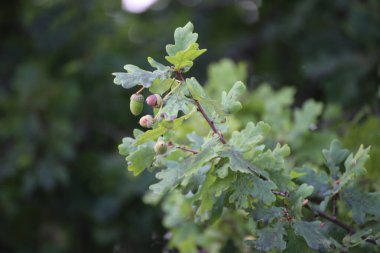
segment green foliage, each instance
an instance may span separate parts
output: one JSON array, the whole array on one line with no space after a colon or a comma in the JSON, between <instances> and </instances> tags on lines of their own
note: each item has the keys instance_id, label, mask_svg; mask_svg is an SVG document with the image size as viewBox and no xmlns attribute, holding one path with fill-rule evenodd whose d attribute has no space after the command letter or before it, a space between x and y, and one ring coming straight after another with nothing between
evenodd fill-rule
<instances>
[{"instance_id":1,"label":"green foliage","mask_svg":"<svg viewBox=\"0 0 380 253\"><path fill-rule=\"evenodd\" d=\"M154 111L155 122L152 129L140 134L135 138L125 138L119 147L120 153L129 161L128 168L136 175L147 169L154 172L159 182L150 186L145 201L154 204L161 203L165 213L164 224L172 234L168 245L180 252L194 253L201 249L210 252L217 252L226 245L227 240L232 240L238 252L246 252L248 245L258 252L289 252L294 249L303 249L307 252L345 252L349 247L358 248L374 245L368 252L374 252L379 229L372 226L363 232L362 227L380 218L380 205L379 192L365 192L355 186L366 172L365 165L369 158L370 148L362 145L356 153L350 154L338 140L331 140L335 135L325 131L318 131L318 118L322 115L323 103L307 100L300 109L292 109L294 90L289 87L276 92L264 84L251 94L247 94L245 86L240 81L229 84L220 84L224 89L202 87L194 77L184 79L183 75L193 64L193 60L202 53L198 49L192 23L175 30L175 44L167 46L168 60L172 64L170 76L165 80L175 79L171 85L163 84L164 88L153 88L166 95L160 109ZM265 120L257 123L249 122L243 128L232 124L240 119L238 112L248 99L256 102L246 109ZM152 146L157 139L165 139L169 144L169 150L165 154L155 155ZM227 73L240 68L227 61L221 61L221 67ZM206 124L209 130L202 134L196 132L200 119ZM206 94L207 89L219 90L221 97L214 93L212 99ZM217 230L217 235L209 237L211 232ZM152 83L160 82L159 75ZM317 146L319 158L313 158L316 154ZM232 236L230 230L237 230ZM174 120L180 113L184 115ZM345 203L347 208L340 209ZM296 155L303 152L308 155ZM323 222L332 222L328 226ZM208 85L215 85L213 80Z\"/></svg>"},{"instance_id":2,"label":"green foliage","mask_svg":"<svg viewBox=\"0 0 380 253\"><path fill-rule=\"evenodd\" d=\"M191 17L202 35L198 43L210 50L197 59L190 72L205 87L207 98L200 103L230 144L232 131L244 129L247 123L264 121L272 125L263 142L269 149L251 162L258 167L266 166L271 180L281 189L289 191L301 182L302 168L308 168L304 183L312 184L313 176L318 177L311 199L320 201L334 178L328 172L321 150L328 149L331 139L341 139L343 147L351 152L356 151L360 145L371 146L366 164L367 174L351 180L359 183L360 191L380 192L380 182L379 99L379 0L359 1L237 1L233 0L217 1L160 1L143 14L132 14L121 10L120 1L88 0L84 1L16 0L3 2L0 11L1 38L0 43L0 141L1 145L0 194L0 252L54 252L168 252L167 240L162 237L167 231L160 226L158 207L143 205L140 201L148 186L155 183L154 175L165 168L165 159L175 160L192 155L173 146L167 156L154 160L154 173L144 172L137 178L125 169L125 159L118 155L115 147L123 135L130 136L138 121L128 110L129 96L142 86L120 92L120 87L112 85L111 72L120 72L125 62L134 63L149 72L170 70L160 49L172 38L171 30ZM205 213L207 228L192 225L193 216L182 230L194 242L193 249L210 252L252 252L241 243L243 238L258 238L255 233L256 222L242 214L224 207L229 197L225 193L237 176L229 170L227 159L210 174L218 178L213 183L215 206L212 216ZM365 217L374 219L362 225L363 231L351 220L352 214L342 201L338 201L338 218L357 227L357 233L345 236L350 253L377 251L360 237L378 239L379 224L370 213ZM202 116L197 112L174 131L166 131L164 135L170 140L198 151L210 128ZM316 122L296 139L288 137L289 130L294 128L294 108L302 109L302 103L310 97L326 103ZM243 107L238 113L226 115L222 110L222 91L228 92L238 79L247 85L247 90L239 100ZM293 230L286 228L287 252L316 252L308 247L303 238L295 235ZM164 94L177 86L172 79L155 79L148 91ZM276 96L285 89L290 93L288 104L282 106L279 114L271 116L265 105L278 103ZM277 197L276 205L283 211L282 199ZM332 212L332 202L328 200L325 211ZM220 57L232 57L234 61L225 59L209 64ZM196 173L198 181L210 173ZM143 56L147 53L154 57L147 62ZM344 164L338 163L339 172L344 172ZM361 116L349 121L362 108ZM144 114L150 113L151 108L144 106ZM304 214L311 220L311 213L306 210ZM199 208L187 201L192 210ZM169 119L164 125L169 128L172 123ZM263 87L273 92L261 93ZM247 161L252 154L243 153ZM176 237L177 243L181 245L181 237ZM286 148L292 154L284 155ZM273 152L279 141L280 148ZM147 87L141 94L148 93ZM289 89L284 84L294 86Z\"/></svg>"}]
</instances>

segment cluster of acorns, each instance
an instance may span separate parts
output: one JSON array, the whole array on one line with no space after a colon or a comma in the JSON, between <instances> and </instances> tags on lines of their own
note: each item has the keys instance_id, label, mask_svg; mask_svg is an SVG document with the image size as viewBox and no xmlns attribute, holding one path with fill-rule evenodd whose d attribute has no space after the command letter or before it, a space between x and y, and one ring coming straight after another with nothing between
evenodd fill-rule
<instances>
[{"instance_id":1,"label":"cluster of acorns","mask_svg":"<svg viewBox=\"0 0 380 253\"><path fill-rule=\"evenodd\" d=\"M133 94L130 99L130 110L132 114L136 116L140 114L142 112L144 104L144 96L140 94ZM148 96L146 100L146 103L150 106L157 108L161 107L161 106L163 102L161 96L158 94L154 94L149 96ZM141 117L139 121L139 124L143 127L147 128L151 128L151 127L154 122L154 118L150 115L146 115L142 117Z\"/></svg>"},{"instance_id":2,"label":"cluster of acorns","mask_svg":"<svg viewBox=\"0 0 380 253\"><path fill-rule=\"evenodd\" d=\"M131 96L130 103L130 110L132 114L136 116L140 114L142 112L144 104L144 96L140 94L134 94ZM158 94L154 94L147 97L146 102L148 105L157 108L161 107L161 106L163 102L161 96ZM158 140L155 145L154 149L157 155L158 154L165 154L167 151L168 146L166 142L162 140ZM143 127L147 128L151 128L151 127L154 122L154 118L150 115L146 115L142 117L141 117L139 121L139 124Z\"/></svg>"}]
</instances>

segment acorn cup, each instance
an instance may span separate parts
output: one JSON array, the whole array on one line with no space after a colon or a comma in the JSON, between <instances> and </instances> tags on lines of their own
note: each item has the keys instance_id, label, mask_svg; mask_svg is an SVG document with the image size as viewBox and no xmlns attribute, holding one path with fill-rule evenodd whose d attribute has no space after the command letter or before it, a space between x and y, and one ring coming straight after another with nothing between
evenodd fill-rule
<instances>
[{"instance_id":1,"label":"acorn cup","mask_svg":"<svg viewBox=\"0 0 380 253\"><path fill-rule=\"evenodd\" d=\"M142 110L143 110L144 102L144 96L140 94L133 94L130 99L130 110L132 114L136 116L140 114L141 114Z\"/></svg>"},{"instance_id":2,"label":"acorn cup","mask_svg":"<svg viewBox=\"0 0 380 253\"><path fill-rule=\"evenodd\" d=\"M158 94L155 94L148 96L146 100L146 103L151 106L156 108L161 107L162 103L162 97Z\"/></svg>"}]
</instances>

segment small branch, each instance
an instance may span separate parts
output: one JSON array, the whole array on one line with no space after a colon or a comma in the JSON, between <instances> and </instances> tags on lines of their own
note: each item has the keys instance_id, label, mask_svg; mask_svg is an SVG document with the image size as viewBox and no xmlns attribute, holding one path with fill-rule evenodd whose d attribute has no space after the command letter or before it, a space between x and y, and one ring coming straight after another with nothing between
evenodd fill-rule
<instances>
[{"instance_id":1,"label":"small branch","mask_svg":"<svg viewBox=\"0 0 380 253\"><path fill-rule=\"evenodd\" d=\"M171 147L172 147L183 150L184 151L189 152L193 154L197 154L200 152L186 147L182 145L176 146L170 141L169 143L168 141L168 146Z\"/></svg>"},{"instance_id":2,"label":"small branch","mask_svg":"<svg viewBox=\"0 0 380 253\"><path fill-rule=\"evenodd\" d=\"M178 146L175 148L179 149L189 152L193 153L194 154L198 154L199 152L185 147L183 146Z\"/></svg>"},{"instance_id":3,"label":"small branch","mask_svg":"<svg viewBox=\"0 0 380 253\"><path fill-rule=\"evenodd\" d=\"M197 108L197 109L202 115L205 119L213 131L213 132L219 136L220 141L224 144L226 144L226 142L223 135L220 131L218 131L214 123L208 116L200 104L196 99L193 99Z\"/></svg>"},{"instance_id":4,"label":"small branch","mask_svg":"<svg viewBox=\"0 0 380 253\"><path fill-rule=\"evenodd\" d=\"M214 121L211 120L208 116L199 102L199 101L193 98L193 100L197 108L197 111L201 113L204 118L213 131L213 132L219 136L219 140L224 144L227 144L223 135L216 127ZM176 71L175 73L176 75L176 79L181 80L179 81L184 82L185 81L180 71Z\"/></svg>"},{"instance_id":5,"label":"small branch","mask_svg":"<svg viewBox=\"0 0 380 253\"><path fill-rule=\"evenodd\" d=\"M322 211L314 209L308 204L308 199L305 199L304 203L305 203L303 206L311 211L317 215L331 222L347 231L351 235L356 233L355 229L349 225L339 220L334 216L332 216ZM272 193L283 197L289 197L289 193L281 191L272 190ZM369 243L376 245L377 245L376 241L372 239L366 239L362 237L362 239Z\"/></svg>"},{"instance_id":6,"label":"small branch","mask_svg":"<svg viewBox=\"0 0 380 253\"><path fill-rule=\"evenodd\" d=\"M307 204L303 206L313 212L317 215L339 226L345 230L350 234L354 234L356 232L355 229L339 220L334 216L331 216L325 212L318 210L314 209L308 204Z\"/></svg>"},{"instance_id":7,"label":"small branch","mask_svg":"<svg viewBox=\"0 0 380 253\"><path fill-rule=\"evenodd\" d=\"M278 195L284 197L289 197L289 193L285 191L281 191L271 190L273 194Z\"/></svg>"}]
</instances>

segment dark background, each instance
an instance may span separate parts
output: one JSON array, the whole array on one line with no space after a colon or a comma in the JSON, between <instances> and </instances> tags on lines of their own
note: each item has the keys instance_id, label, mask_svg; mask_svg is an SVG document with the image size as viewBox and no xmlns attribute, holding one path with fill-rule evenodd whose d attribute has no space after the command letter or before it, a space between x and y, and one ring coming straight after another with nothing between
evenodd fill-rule
<instances>
[{"instance_id":1,"label":"dark background","mask_svg":"<svg viewBox=\"0 0 380 253\"><path fill-rule=\"evenodd\" d=\"M132 14L122 10L120 1L86 0L14 0L2 2L0 8L0 247L0 253L65 252L162 252L165 231L161 226L160 209L142 203L141 197L153 179L149 172L135 178L127 172L125 163L116 150L122 137L130 135L138 120L129 112L129 97L131 93L113 84L112 72L121 71L123 65L128 63L147 68L146 57L151 56L163 62L165 45L173 42L173 29L190 21L194 23L201 47L209 50L198 60L190 74L202 81L206 81L207 65L224 57L247 61L251 77L248 83L250 90L265 80L276 88L286 85L297 86L297 105L311 97L326 103L336 103L342 107L342 118L349 120L361 111L377 116L379 112L378 102L380 78L380 2L376 0L347 0L325 1L321 0L267 1L200 0L196 1L162 1L152 9L140 14ZM349 133L355 136L355 129Z\"/></svg>"}]
</instances>

